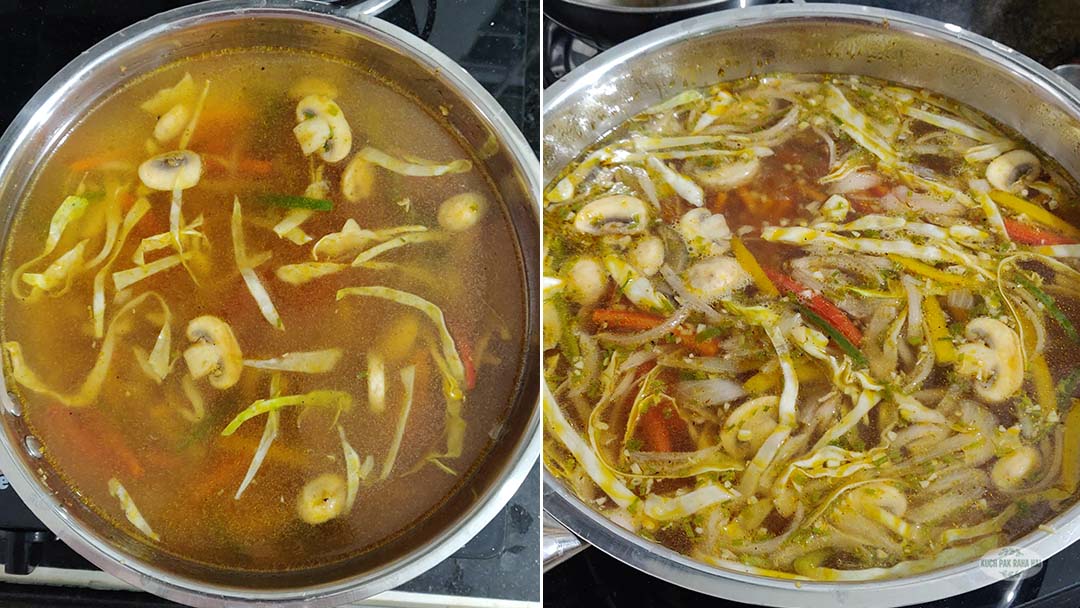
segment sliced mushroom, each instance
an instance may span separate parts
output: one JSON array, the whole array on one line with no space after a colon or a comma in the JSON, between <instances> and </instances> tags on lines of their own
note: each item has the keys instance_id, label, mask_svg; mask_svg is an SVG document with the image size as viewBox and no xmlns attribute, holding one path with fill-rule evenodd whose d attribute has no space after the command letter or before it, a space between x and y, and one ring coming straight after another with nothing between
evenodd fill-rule
<instances>
[{"instance_id":1,"label":"sliced mushroom","mask_svg":"<svg viewBox=\"0 0 1080 608\"><path fill-rule=\"evenodd\" d=\"M474 226L483 216L487 209L487 201L479 192L467 192L450 197L441 203L438 212L437 218L441 227L452 232L461 232Z\"/></svg>"},{"instance_id":2,"label":"sliced mushroom","mask_svg":"<svg viewBox=\"0 0 1080 608\"><path fill-rule=\"evenodd\" d=\"M149 188L161 191L185 190L198 184L201 177L202 163L199 155L189 150L178 150L160 154L149 159L141 164L138 170L139 177L143 184Z\"/></svg>"},{"instance_id":3,"label":"sliced mushroom","mask_svg":"<svg viewBox=\"0 0 1080 608\"><path fill-rule=\"evenodd\" d=\"M1020 390L1023 383L1024 366L1021 354L1021 346L1017 333L1000 321L987 317L979 317L969 322L964 333L970 342L961 345L957 348L960 358L957 369L960 374L973 377L975 381L975 392L986 401L997 403L1006 400Z\"/></svg>"},{"instance_id":4,"label":"sliced mushroom","mask_svg":"<svg viewBox=\"0 0 1080 608\"><path fill-rule=\"evenodd\" d=\"M639 240L629 251L629 261L646 276L651 276L657 273L664 262L665 252L664 244L660 237L653 235L649 235Z\"/></svg>"},{"instance_id":5,"label":"sliced mushroom","mask_svg":"<svg viewBox=\"0 0 1080 608\"><path fill-rule=\"evenodd\" d=\"M608 276L602 264L593 257L582 257L574 260L566 265L564 270L566 283L564 291L568 299L584 306L595 304L604 295L608 286Z\"/></svg>"},{"instance_id":6,"label":"sliced mushroom","mask_svg":"<svg viewBox=\"0 0 1080 608\"><path fill-rule=\"evenodd\" d=\"M340 515L344 510L347 500L347 483L340 475L332 473L323 473L303 486L298 498L297 508L300 518L306 523L313 525L322 524Z\"/></svg>"},{"instance_id":7,"label":"sliced mushroom","mask_svg":"<svg viewBox=\"0 0 1080 608\"><path fill-rule=\"evenodd\" d=\"M721 443L727 453L738 458L746 458L752 456L777 426L777 411L779 400L777 396L770 395L748 400L731 412L723 424L720 435Z\"/></svg>"},{"instance_id":8,"label":"sliced mushroom","mask_svg":"<svg viewBox=\"0 0 1080 608\"><path fill-rule=\"evenodd\" d=\"M376 166L357 153L349 162L342 173L341 182L341 190L344 197L351 202L357 202L369 198L374 192L376 177Z\"/></svg>"},{"instance_id":9,"label":"sliced mushroom","mask_svg":"<svg viewBox=\"0 0 1080 608\"><path fill-rule=\"evenodd\" d=\"M596 235L619 234L637 234L646 229L649 218L647 206L641 199L627 195L612 195L597 199L585 205L576 215L575 226L577 230L583 233Z\"/></svg>"},{"instance_id":10,"label":"sliced mushroom","mask_svg":"<svg viewBox=\"0 0 1080 608\"><path fill-rule=\"evenodd\" d=\"M712 302L726 297L750 285L753 280L750 276L734 258L723 256L717 256L697 262L689 267L685 273L685 279L690 290L708 302Z\"/></svg>"},{"instance_id":11,"label":"sliced mushroom","mask_svg":"<svg viewBox=\"0 0 1080 608\"><path fill-rule=\"evenodd\" d=\"M731 233L725 218L722 214L714 214L706 208L691 209L681 217L678 224L678 230L682 237L690 254L697 257L707 257L726 253L730 247L730 241Z\"/></svg>"},{"instance_id":12,"label":"sliced mushroom","mask_svg":"<svg viewBox=\"0 0 1080 608\"><path fill-rule=\"evenodd\" d=\"M154 128L153 135L158 142L165 143L179 136L191 118L191 112L188 106L184 104L177 104L164 114L158 118Z\"/></svg>"},{"instance_id":13,"label":"sliced mushroom","mask_svg":"<svg viewBox=\"0 0 1080 608\"><path fill-rule=\"evenodd\" d=\"M746 160L738 160L734 162L713 166L693 165L688 171L696 182L710 189L724 191L736 188L747 183L755 177L761 168L761 161L756 158Z\"/></svg>"},{"instance_id":14,"label":"sliced mushroom","mask_svg":"<svg viewBox=\"0 0 1080 608\"><path fill-rule=\"evenodd\" d=\"M243 367L243 359L240 347L229 325L220 318L208 314L191 320L187 327L186 335L194 344L184 351L184 358L191 374L195 379L208 376L211 385L215 388L222 390L232 387L239 380Z\"/></svg>"},{"instance_id":15,"label":"sliced mushroom","mask_svg":"<svg viewBox=\"0 0 1080 608\"><path fill-rule=\"evenodd\" d=\"M991 471L991 480L997 487L1007 490L1016 489L1041 466L1041 453L1032 446L1023 445L997 460Z\"/></svg>"},{"instance_id":16,"label":"sliced mushroom","mask_svg":"<svg viewBox=\"0 0 1080 608\"><path fill-rule=\"evenodd\" d=\"M1038 158L1030 152L1018 149L1001 155L988 164L986 171L986 179L995 189L1007 191L1016 191L1022 188L1026 182L1036 178L1041 172L1041 164Z\"/></svg>"},{"instance_id":17,"label":"sliced mushroom","mask_svg":"<svg viewBox=\"0 0 1080 608\"><path fill-rule=\"evenodd\" d=\"M351 149L352 141L351 129L340 107L327 95L308 95L299 101L296 110L297 125L294 129L294 133L305 155L309 155L317 151L322 159L329 163L335 163L345 158Z\"/></svg>"}]
</instances>

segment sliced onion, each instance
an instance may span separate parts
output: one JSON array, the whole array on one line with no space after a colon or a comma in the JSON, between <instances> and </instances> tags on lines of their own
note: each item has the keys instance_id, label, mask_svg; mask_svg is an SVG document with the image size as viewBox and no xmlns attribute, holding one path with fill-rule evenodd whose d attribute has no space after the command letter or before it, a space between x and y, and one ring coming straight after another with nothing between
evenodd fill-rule
<instances>
[{"instance_id":1,"label":"sliced onion","mask_svg":"<svg viewBox=\"0 0 1080 608\"><path fill-rule=\"evenodd\" d=\"M946 299L947 307L965 310L970 310L975 305L975 296L970 290L964 289L955 289L948 292Z\"/></svg>"},{"instance_id":2,"label":"sliced onion","mask_svg":"<svg viewBox=\"0 0 1080 608\"><path fill-rule=\"evenodd\" d=\"M837 180L830 186L829 191L832 194L841 194L866 190L875 187L881 183L881 175L867 171L854 171Z\"/></svg>"},{"instance_id":3,"label":"sliced onion","mask_svg":"<svg viewBox=\"0 0 1080 608\"><path fill-rule=\"evenodd\" d=\"M740 383L723 378L712 378L710 379L681 381L674 385L674 390L677 398L690 401L703 406L713 406L731 402L744 396L746 392Z\"/></svg>"},{"instance_id":4,"label":"sliced onion","mask_svg":"<svg viewBox=\"0 0 1080 608\"><path fill-rule=\"evenodd\" d=\"M923 334L922 296L919 290L919 281L910 275L904 275L901 280L907 296L908 327L907 329L909 338L912 343L918 344L922 342Z\"/></svg>"}]
</instances>

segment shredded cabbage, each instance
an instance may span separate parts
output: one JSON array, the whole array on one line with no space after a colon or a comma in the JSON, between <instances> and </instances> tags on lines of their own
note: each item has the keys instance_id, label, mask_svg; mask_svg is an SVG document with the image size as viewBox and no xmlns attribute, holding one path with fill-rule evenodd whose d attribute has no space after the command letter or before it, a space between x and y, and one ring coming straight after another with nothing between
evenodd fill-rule
<instances>
[{"instance_id":1,"label":"shredded cabbage","mask_svg":"<svg viewBox=\"0 0 1080 608\"><path fill-rule=\"evenodd\" d=\"M20 287L22 277L26 270L51 254L55 249L68 226L77 221L83 216L89 203L88 199L80 196L68 196L59 206L52 216L42 253L19 266L12 274L12 281L11 286L13 294L19 299L26 299L29 295L21 292Z\"/></svg>"},{"instance_id":2,"label":"shredded cabbage","mask_svg":"<svg viewBox=\"0 0 1080 608\"><path fill-rule=\"evenodd\" d=\"M617 476L612 473L601 463L593 449L573 428L557 404L546 383L543 383L543 417L545 425L562 442L584 469L587 475L618 505L623 508L629 508L640 500Z\"/></svg>"},{"instance_id":3,"label":"shredded cabbage","mask_svg":"<svg viewBox=\"0 0 1080 608\"><path fill-rule=\"evenodd\" d=\"M696 207L701 207L704 203L704 190L689 178L673 170L660 160L650 155L647 160L648 166L659 174L664 181L681 197L688 202Z\"/></svg>"},{"instance_id":4,"label":"shredded cabbage","mask_svg":"<svg viewBox=\"0 0 1080 608\"><path fill-rule=\"evenodd\" d=\"M431 319L439 331L440 343L449 368L455 380L459 386L465 386L465 379L464 366L457 351L453 337L449 333L442 310L434 304L414 294L382 286L366 286L340 289L337 293L338 301L347 296L365 296L381 298L415 308L423 313Z\"/></svg>"},{"instance_id":5,"label":"shredded cabbage","mask_svg":"<svg viewBox=\"0 0 1080 608\"><path fill-rule=\"evenodd\" d=\"M364 251L358 255L353 261L351 265L357 267L362 265L385 252L409 244L427 242L446 239L446 235L442 233L429 231L404 234L382 243Z\"/></svg>"},{"instance_id":6,"label":"shredded cabbage","mask_svg":"<svg viewBox=\"0 0 1080 608\"><path fill-rule=\"evenodd\" d=\"M255 271L246 253L244 241L241 206L238 197L234 197L234 201L231 225L235 260L246 286L258 305L263 316L275 328L284 331L284 325L266 290Z\"/></svg>"},{"instance_id":7,"label":"shredded cabbage","mask_svg":"<svg viewBox=\"0 0 1080 608\"><path fill-rule=\"evenodd\" d=\"M369 455L362 465L359 455L348 442L343 428L339 424L337 428L341 440L347 474L347 496L345 510L346 514L351 511L358 493L360 482L367 477L373 466L373 457Z\"/></svg>"},{"instance_id":8,"label":"shredded cabbage","mask_svg":"<svg viewBox=\"0 0 1080 608\"><path fill-rule=\"evenodd\" d=\"M606 268L625 296L637 306L664 314L669 314L675 310L669 299L662 293L657 291L648 277L643 275L621 257L615 254L606 256L603 260Z\"/></svg>"},{"instance_id":9,"label":"shredded cabbage","mask_svg":"<svg viewBox=\"0 0 1080 608\"><path fill-rule=\"evenodd\" d=\"M261 360L244 360L244 365L252 368L303 373L326 373L332 371L342 357L342 351L338 348L331 348L326 350L287 353L279 357Z\"/></svg>"},{"instance_id":10,"label":"shredded cabbage","mask_svg":"<svg viewBox=\"0 0 1080 608\"><path fill-rule=\"evenodd\" d=\"M385 241L397 235L428 231L428 227L420 225L406 225L372 231L361 228L355 220L350 218L344 224L341 231L327 234L318 240L312 249L312 256L317 262L320 258L331 260L348 256L358 252L370 244Z\"/></svg>"},{"instance_id":11,"label":"shredded cabbage","mask_svg":"<svg viewBox=\"0 0 1080 608\"><path fill-rule=\"evenodd\" d=\"M37 290L57 296L66 292L74 276L83 266L83 256L88 240L83 240L70 250L56 259L43 273L24 273L21 280ZM62 289L56 290L62 285Z\"/></svg>"},{"instance_id":12,"label":"shredded cabbage","mask_svg":"<svg viewBox=\"0 0 1080 608\"><path fill-rule=\"evenodd\" d=\"M116 245L108 259L95 276L93 288L92 308L95 337L100 339L104 333L105 287L105 280L109 270L123 248L127 238L131 231L150 209L150 202L144 197L140 197L125 216Z\"/></svg>"},{"instance_id":13,"label":"shredded cabbage","mask_svg":"<svg viewBox=\"0 0 1080 608\"><path fill-rule=\"evenodd\" d=\"M106 234L100 251L95 257L86 263L84 267L89 269L95 267L108 258L110 253L115 245L117 237L123 217L119 196L124 189L120 188L113 192L113 196L109 197L106 203Z\"/></svg>"},{"instance_id":14,"label":"shredded cabbage","mask_svg":"<svg viewBox=\"0 0 1080 608\"><path fill-rule=\"evenodd\" d=\"M359 157L395 173L408 176L427 177L467 172L472 169L472 162L465 159L457 159L445 164L412 156L404 156L404 159L399 159L373 147L366 146L357 153Z\"/></svg>"},{"instance_id":15,"label":"shredded cabbage","mask_svg":"<svg viewBox=\"0 0 1080 608\"><path fill-rule=\"evenodd\" d=\"M185 260L192 256L192 252L186 252L182 254L174 254L164 257L142 266L138 266L122 271L117 271L112 274L115 290L121 291L142 280L180 265Z\"/></svg>"},{"instance_id":16,"label":"shredded cabbage","mask_svg":"<svg viewBox=\"0 0 1080 608\"><path fill-rule=\"evenodd\" d=\"M127 519L139 530L154 541L160 541L160 536L153 531L135 504L133 500L120 481L115 478L111 478L108 482L108 487L110 495L118 499Z\"/></svg>"},{"instance_id":17,"label":"shredded cabbage","mask_svg":"<svg viewBox=\"0 0 1080 608\"><path fill-rule=\"evenodd\" d=\"M875 155L886 165L892 165L896 163L897 157L889 142L879 135L883 130L850 103L835 85L827 84L825 106L841 123L841 129L860 145Z\"/></svg>"},{"instance_id":18,"label":"shredded cabbage","mask_svg":"<svg viewBox=\"0 0 1080 608\"><path fill-rule=\"evenodd\" d=\"M702 93L696 90L691 89L682 92L651 107L645 110L643 114L656 114L684 106L702 101L704 97Z\"/></svg>"},{"instance_id":19,"label":"shredded cabbage","mask_svg":"<svg viewBox=\"0 0 1080 608\"><path fill-rule=\"evenodd\" d=\"M396 462L413 402L416 365L410 365L400 371L400 376L404 389L403 405L389 450L380 473L380 479L384 480L388 478Z\"/></svg>"},{"instance_id":20,"label":"shredded cabbage","mask_svg":"<svg viewBox=\"0 0 1080 608\"><path fill-rule=\"evenodd\" d=\"M386 390L385 367L382 357L378 352L373 350L368 352L366 359L367 363L367 375L368 403L369 407L373 412L380 413L385 410L385 398Z\"/></svg>"},{"instance_id":21,"label":"shredded cabbage","mask_svg":"<svg viewBox=\"0 0 1080 608\"><path fill-rule=\"evenodd\" d=\"M314 210L301 208L295 208L288 211L284 218L273 227L273 231L281 238L284 238L297 245L303 245L313 239L299 226L314 214Z\"/></svg>"},{"instance_id":22,"label":"shredded cabbage","mask_svg":"<svg viewBox=\"0 0 1080 608\"><path fill-rule=\"evenodd\" d=\"M171 340L170 315L168 306L164 299L156 292L147 292L131 300L120 309L110 323L94 365L78 390L72 393L66 394L52 390L28 367L23 356L20 343L14 341L4 342L3 347L10 360L12 377L15 381L32 391L46 395L69 407L85 407L97 400L106 377L114 354L116 340L118 336L117 321L149 299L154 298L166 312L166 318L157 337L150 359L155 360L155 353L168 352L168 346Z\"/></svg>"},{"instance_id":23,"label":"shredded cabbage","mask_svg":"<svg viewBox=\"0 0 1080 608\"><path fill-rule=\"evenodd\" d=\"M300 285L310 281L337 273L350 268L350 265L331 262L305 262L301 263L280 266L275 272L278 279L292 285Z\"/></svg>"},{"instance_id":24,"label":"shredded cabbage","mask_svg":"<svg viewBox=\"0 0 1080 608\"><path fill-rule=\"evenodd\" d=\"M300 406L305 407L312 406L334 408L341 410L346 410L352 407L352 397L346 392L331 390L315 390L308 393L296 395L283 396L257 400L237 415L221 432L221 436L230 436L245 422L256 416L290 406Z\"/></svg>"},{"instance_id":25,"label":"shredded cabbage","mask_svg":"<svg viewBox=\"0 0 1080 608\"><path fill-rule=\"evenodd\" d=\"M714 483L699 487L687 493L673 497L667 497L650 494L644 500L643 511L645 515L658 521L670 521L686 518L702 510L727 501L740 496L737 492L726 490L723 486Z\"/></svg>"},{"instance_id":26,"label":"shredded cabbage","mask_svg":"<svg viewBox=\"0 0 1080 608\"><path fill-rule=\"evenodd\" d=\"M260 442L247 471L234 497L235 500L239 500L246 489L251 482L261 466L273 442L277 437L279 430L280 411L274 410L268 412L266 423L264 429Z\"/></svg>"},{"instance_id":27,"label":"shredded cabbage","mask_svg":"<svg viewBox=\"0 0 1080 608\"><path fill-rule=\"evenodd\" d=\"M180 415L190 422L195 423L201 421L205 416L205 402L203 397L196 386L193 378L189 375L185 375L181 382L181 386L184 393L192 405L192 410L180 410Z\"/></svg>"}]
</instances>

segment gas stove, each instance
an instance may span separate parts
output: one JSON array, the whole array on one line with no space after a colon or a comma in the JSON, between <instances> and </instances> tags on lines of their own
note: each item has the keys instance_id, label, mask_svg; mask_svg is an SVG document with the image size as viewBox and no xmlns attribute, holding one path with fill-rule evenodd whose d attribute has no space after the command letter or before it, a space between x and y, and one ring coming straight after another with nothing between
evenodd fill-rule
<instances>
[{"instance_id":1,"label":"gas stove","mask_svg":"<svg viewBox=\"0 0 1080 608\"><path fill-rule=\"evenodd\" d=\"M945 2L934 0L844 0L844 2L902 11L954 24L1006 44L1050 68L1069 63L1076 63L1080 57L1080 13L1077 2L1062 0L952 0ZM711 597L668 583L632 568L596 549L590 548L568 558L544 574L544 604L553 608L591 608L595 606L647 608L658 608L700 605L728 608L750 608L745 604ZM924 608L1051 608L1080 606L1080 543L1076 543L1030 570L977 591L918 606ZM599 49L544 16L544 87L549 86L599 53Z\"/></svg>"},{"instance_id":2,"label":"gas stove","mask_svg":"<svg viewBox=\"0 0 1080 608\"><path fill-rule=\"evenodd\" d=\"M469 71L498 100L538 152L539 145L539 0L402 0L379 16L427 40ZM361 603L366 606L536 606L540 597L540 577L522 574L539 571L539 479L537 466L501 513L462 549L427 572L395 590ZM6 60L0 63L0 88L6 93L0 103L0 131L5 127L35 91L72 58L113 32L159 12L192 2L177 0L143 0L139 2L100 2L96 0L57 0L45 3L16 0L0 0L0 47ZM0 605L7 607L35 606L174 606L171 602L141 592L102 572L59 541L30 512L0 474L0 557L5 571L0 576Z\"/></svg>"}]
</instances>

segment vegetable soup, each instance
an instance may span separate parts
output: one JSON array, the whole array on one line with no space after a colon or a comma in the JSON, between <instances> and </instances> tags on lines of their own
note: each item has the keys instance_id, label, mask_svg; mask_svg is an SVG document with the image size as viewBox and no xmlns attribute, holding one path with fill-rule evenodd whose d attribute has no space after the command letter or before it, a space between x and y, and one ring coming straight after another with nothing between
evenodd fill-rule
<instances>
[{"instance_id":1,"label":"vegetable soup","mask_svg":"<svg viewBox=\"0 0 1080 608\"><path fill-rule=\"evenodd\" d=\"M318 55L273 49L249 49L198 57L159 70L108 97L69 133L41 169L9 238L3 299L5 374L48 458L91 508L146 542L193 561L254 570L278 570L338 561L406 532L462 483L495 437L521 373L525 308L522 262L509 216L474 156L441 120L396 86L351 64Z\"/></svg>"},{"instance_id":2,"label":"vegetable soup","mask_svg":"<svg viewBox=\"0 0 1080 608\"><path fill-rule=\"evenodd\" d=\"M544 356L547 385L545 463L583 501L641 536L708 563L784 578L859 580L904 576L970 560L1033 531L1075 501L1080 474L1080 358L1079 206L1075 186L1054 162L1014 133L968 107L929 92L855 76L777 74L685 91L629 120L567 167L545 194Z\"/></svg>"}]
</instances>

